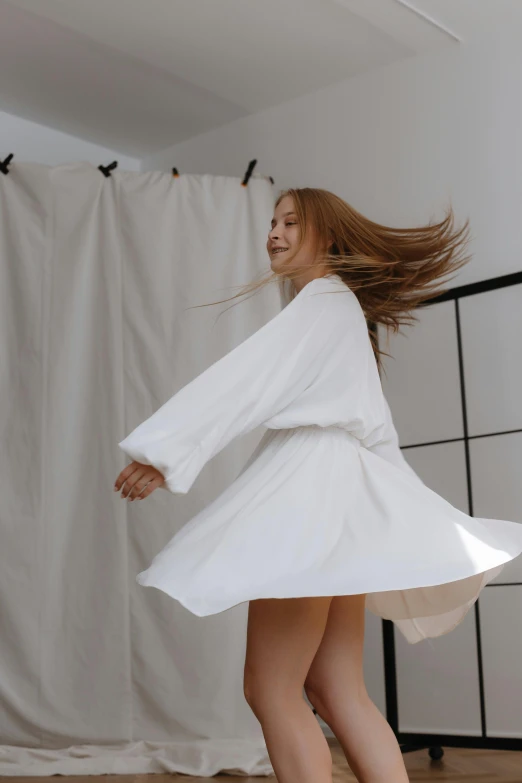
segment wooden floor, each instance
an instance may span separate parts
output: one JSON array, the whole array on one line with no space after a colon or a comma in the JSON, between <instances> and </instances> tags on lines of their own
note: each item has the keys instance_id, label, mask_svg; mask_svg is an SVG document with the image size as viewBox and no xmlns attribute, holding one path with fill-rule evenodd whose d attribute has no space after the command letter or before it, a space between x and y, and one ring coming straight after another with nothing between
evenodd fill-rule
<instances>
[{"instance_id":1,"label":"wooden floor","mask_svg":"<svg viewBox=\"0 0 522 783\"><path fill-rule=\"evenodd\" d=\"M447 783L522 783L522 752L479 750L444 748L444 758L438 761L431 760L426 749L409 753L404 756L410 783L430 781L443 781ZM217 774L213 778L182 775L171 775L156 774L152 775L118 775L59 777L46 778L38 777L2 777L0 783L58 783L98 783L108 783L108 778L114 779L113 783L208 783L209 779L221 783L262 783L262 781L277 781L274 776L264 776L248 777ZM350 771L341 749L335 738L328 738L333 758L333 783L352 783L357 780Z\"/></svg>"},{"instance_id":2,"label":"wooden floor","mask_svg":"<svg viewBox=\"0 0 522 783\"><path fill-rule=\"evenodd\" d=\"M522 752L444 748L444 757L439 761L434 761L429 757L428 750L420 750L405 754L404 759L410 783L430 781L445 781L445 783L522 783ZM334 763L333 783L351 783L357 780L348 766L338 742L334 739L329 739ZM219 779L225 782L226 778Z\"/></svg>"}]
</instances>

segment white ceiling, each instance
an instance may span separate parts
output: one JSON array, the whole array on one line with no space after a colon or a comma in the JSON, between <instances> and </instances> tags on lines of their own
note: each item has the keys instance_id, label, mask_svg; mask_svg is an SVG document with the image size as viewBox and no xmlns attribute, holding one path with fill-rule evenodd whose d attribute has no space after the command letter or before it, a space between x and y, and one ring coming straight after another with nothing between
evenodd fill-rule
<instances>
[{"instance_id":1,"label":"white ceiling","mask_svg":"<svg viewBox=\"0 0 522 783\"><path fill-rule=\"evenodd\" d=\"M303 0L0 0L0 109L135 157L142 157L219 126L394 61L445 46L456 45L457 39L487 28L488 19L517 7L522 26L522 2L515 0Z\"/></svg>"}]
</instances>

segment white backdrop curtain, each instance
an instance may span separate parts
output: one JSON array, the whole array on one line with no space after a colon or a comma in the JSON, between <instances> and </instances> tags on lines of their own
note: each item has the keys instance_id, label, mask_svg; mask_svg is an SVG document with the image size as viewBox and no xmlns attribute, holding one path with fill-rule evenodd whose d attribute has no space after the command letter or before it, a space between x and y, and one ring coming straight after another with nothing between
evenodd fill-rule
<instances>
[{"instance_id":1,"label":"white backdrop curtain","mask_svg":"<svg viewBox=\"0 0 522 783\"><path fill-rule=\"evenodd\" d=\"M222 770L255 775L272 774L260 726L244 699L242 687L247 613L247 604L207 618L196 617L160 591L138 586L134 579L177 530L233 480L261 437L260 431L232 444L206 466L188 495L174 496L161 489L145 501L130 504L113 491L114 479L128 461L116 444L176 391L276 315L281 306L279 289L271 285L225 312L232 302L188 311L187 307L226 298L270 268L265 246L274 204L274 191L268 179L253 176L245 189L240 178L114 171L109 178L86 162L53 167L27 163L11 166L9 175L0 174L0 469L2 558L0 573L0 775L27 775L177 772L208 777Z\"/></svg>"}]
</instances>

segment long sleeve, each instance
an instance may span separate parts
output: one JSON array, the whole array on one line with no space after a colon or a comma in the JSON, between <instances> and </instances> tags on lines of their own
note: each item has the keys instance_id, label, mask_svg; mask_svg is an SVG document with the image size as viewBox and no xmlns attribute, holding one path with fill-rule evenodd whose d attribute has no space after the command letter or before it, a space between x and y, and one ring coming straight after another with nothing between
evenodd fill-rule
<instances>
[{"instance_id":1,"label":"long sleeve","mask_svg":"<svg viewBox=\"0 0 522 783\"><path fill-rule=\"evenodd\" d=\"M344 292L331 294L332 284L323 278L318 278L307 285L268 323L181 389L117 445L134 460L156 467L165 477L165 487L175 494L187 493L205 464L237 436L248 432L282 411L320 378L326 363L330 369L338 354L341 361L348 361L350 348L360 336L365 323L355 296L348 288Z\"/></svg>"}]
</instances>

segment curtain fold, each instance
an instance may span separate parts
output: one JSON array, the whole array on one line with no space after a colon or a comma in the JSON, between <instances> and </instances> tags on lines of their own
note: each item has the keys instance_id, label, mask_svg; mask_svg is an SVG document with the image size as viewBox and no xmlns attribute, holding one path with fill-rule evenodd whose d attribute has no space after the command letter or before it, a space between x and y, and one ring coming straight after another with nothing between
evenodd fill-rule
<instances>
[{"instance_id":1,"label":"curtain fold","mask_svg":"<svg viewBox=\"0 0 522 783\"><path fill-rule=\"evenodd\" d=\"M281 308L280 290L273 285L229 309L232 302L188 310L192 306L224 299L270 270L265 245L275 197L268 179L252 177L245 189L240 178L115 171L108 179L87 162L51 167L28 163L11 166L9 176L0 175L0 401L2 524L0 675L0 775L27 775L171 772L208 776L224 771L255 775L273 774L260 726L243 697L242 682L246 637L247 604L209 618L197 618L163 593L138 586L135 577L177 530L233 480L261 437L260 431L230 445L206 466L188 495L176 497L160 490L142 503L129 504L111 489L126 461L116 444L176 391L272 318Z\"/></svg>"}]
</instances>

